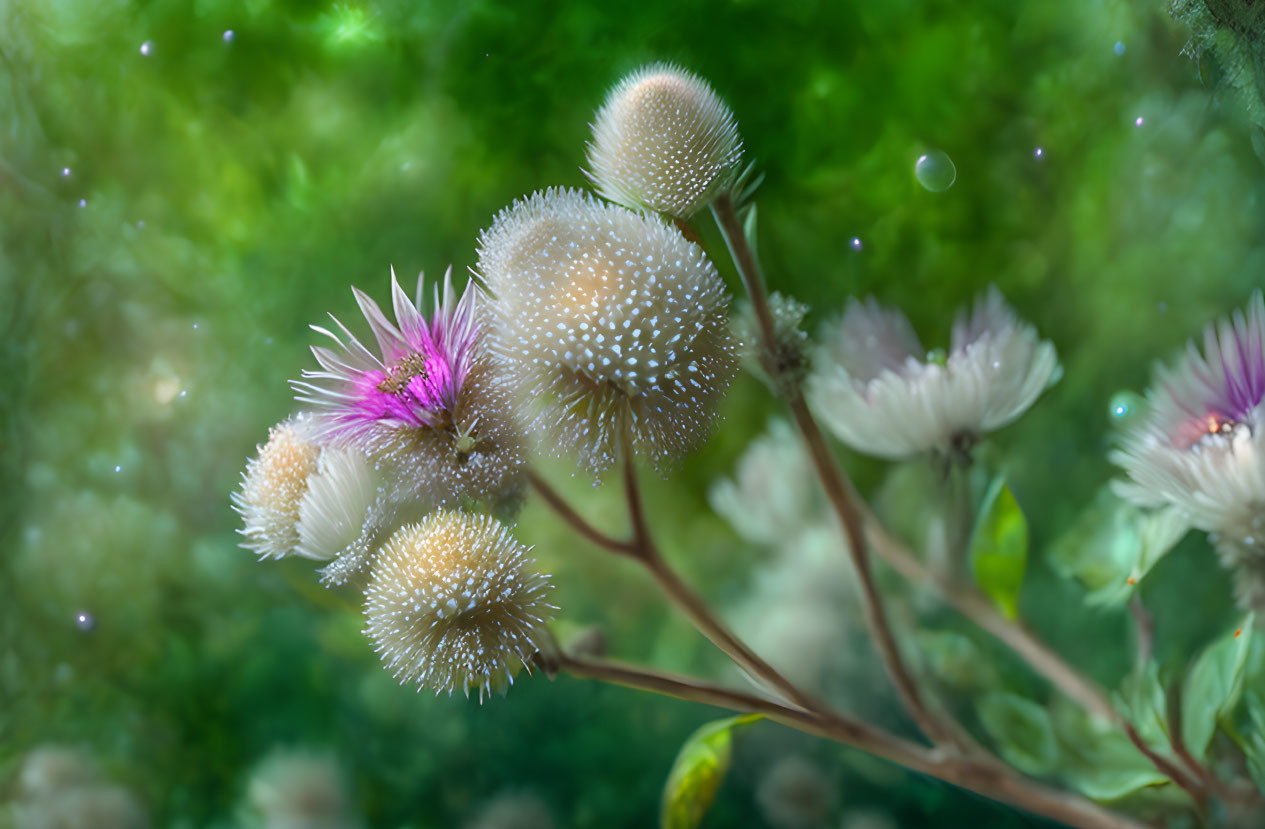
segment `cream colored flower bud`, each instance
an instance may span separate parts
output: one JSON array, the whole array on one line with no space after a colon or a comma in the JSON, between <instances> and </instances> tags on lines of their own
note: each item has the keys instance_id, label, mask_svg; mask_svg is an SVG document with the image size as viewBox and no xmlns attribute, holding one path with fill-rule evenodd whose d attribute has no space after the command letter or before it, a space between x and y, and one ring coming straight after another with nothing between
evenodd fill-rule
<instances>
[{"instance_id":1,"label":"cream colored flower bud","mask_svg":"<svg viewBox=\"0 0 1265 829\"><path fill-rule=\"evenodd\" d=\"M283 421L270 430L268 442L258 447L258 456L248 462L239 491L232 496L234 507L244 518L243 546L266 558L296 555L317 560L329 560L355 544L362 535L378 494L372 470L362 455L353 450L323 447L311 439L312 427L306 414Z\"/></svg>"},{"instance_id":2,"label":"cream colored flower bud","mask_svg":"<svg viewBox=\"0 0 1265 829\"><path fill-rule=\"evenodd\" d=\"M652 64L633 72L614 87L596 116L588 153L589 175L604 198L629 207L648 209L681 218L687 218L710 203L734 178L743 152L734 115L704 80L693 74L669 64Z\"/></svg>"}]
</instances>

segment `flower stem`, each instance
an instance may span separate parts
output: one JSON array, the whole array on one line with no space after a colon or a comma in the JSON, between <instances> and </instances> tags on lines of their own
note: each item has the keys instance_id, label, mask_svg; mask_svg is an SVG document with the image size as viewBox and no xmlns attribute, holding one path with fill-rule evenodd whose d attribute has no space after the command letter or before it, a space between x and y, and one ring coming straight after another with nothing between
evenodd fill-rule
<instances>
[{"instance_id":1,"label":"flower stem","mask_svg":"<svg viewBox=\"0 0 1265 829\"><path fill-rule=\"evenodd\" d=\"M869 630L903 705L926 736L935 743L960 744L954 729L942 723L931 714L901 656L890 625L882 599L874 580L860 512L853 498L846 475L836 461L798 388L791 388L788 402L821 482L845 532L848 548L862 591ZM759 266L741 228L730 196L722 195L713 204L713 212L749 295L768 353L775 353L777 349L775 328Z\"/></svg>"},{"instance_id":2,"label":"flower stem","mask_svg":"<svg viewBox=\"0 0 1265 829\"><path fill-rule=\"evenodd\" d=\"M1023 777L996 762L951 755L910 742L864 722L833 713L823 714L787 706L771 699L718 686L697 679L658 672L615 662L571 656L560 653L557 668L576 677L596 680L745 713L758 713L801 732L839 742L971 791L1042 816L1087 829L1142 829L1142 824L1112 813L1088 800Z\"/></svg>"},{"instance_id":3,"label":"flower stem","mask_svg":"<svg viewBox=\"0 0 1265 829\"><path fill-rule=\"evenodd\" d=\"M697 630L752 676L761 680L796 705L808 711L820 711L823 706L795 685L753 651L713 614L701 597L681 579L662 556L651 536L646 521L632 454L625 451L624 466L625 490L632 530L633 557L642 563L674 605L690 620Z\"/></svg>"}]
</instances>

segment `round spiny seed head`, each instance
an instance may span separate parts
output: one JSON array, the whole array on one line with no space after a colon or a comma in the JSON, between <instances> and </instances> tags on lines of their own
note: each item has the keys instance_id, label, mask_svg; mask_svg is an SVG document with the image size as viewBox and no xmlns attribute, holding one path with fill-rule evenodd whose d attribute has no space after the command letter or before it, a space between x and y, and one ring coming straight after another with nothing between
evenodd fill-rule
<instances>
[{"instance_id":1,"label":"round spiny seed head","mask_svg":"<svg viewBox=\"0 0 1265 829\"><path fill-rule=\"evenodd\" d=\"M704 80L680 68L665 64L652 64L633 72L613 87L593 123L593 139L588 148L589 175L604 198L631 207L648 209L686 219L711 202L733 180L742 154L741 140L733 114Z\"/></svg>"},{"instance_id":2,"label":"round spiny seed head","mask_svg":"<svg viewBox=\"0 0 1265 829\"><path fill-rule=\"evenodd\" d=\"M258 456L248 462L240 490L232 495L234 508L244 517L244 547L267 559L293 554L316 560L328 560L354 546L371 522L379 492L371 468L363 456L352 450L322 446L313 439L313 427L309 416L301 414L272 427L268 443L258 447Z\"/></svg>"},{"instance_id":3,"label":"round spiny seed head","mask_svg":"<svg viewBox=\"0 0 1265 829\"><path fill-rule=\"evenodd\" d=\"M579 451L582 465L597 475L610 465L625 440L650 458L660 470L705 439L715 418L718 401L728 389L738 363L727 320L729 296L714 267L701 250L660 219L600 202L576 190L552 189L520 201L500 213L480 239L479 266L493 294L492 348L522 394L536 432L550 435L553 449Z\"/></svg>"},{"instance_id":4,"label":"round spiny seed head","mask_svg":"<svg viewBox=\"0 0 1265 829\"><path fill-rule=\"evenodd\" d=\"M550 583L535 570L527 551L495 517L439 509L418 523L403 527L389 539L378 554L366 594L367 633L386 666L399 680L440 691L479 689L479 696L510 683L519 666L526 666L545 635L545 625L555 610L547 601Z\"/></svg>"}]
</instances>

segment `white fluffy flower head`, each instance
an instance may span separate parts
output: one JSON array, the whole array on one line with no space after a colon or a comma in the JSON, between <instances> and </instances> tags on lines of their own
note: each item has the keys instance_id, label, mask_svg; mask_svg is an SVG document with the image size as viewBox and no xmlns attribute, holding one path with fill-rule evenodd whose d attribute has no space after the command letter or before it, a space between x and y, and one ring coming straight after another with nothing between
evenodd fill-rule
<instances>
[{"instance_id":1,"label":"white fluffy flower head","mask_svg":"<svg viewBox=\"0 0 1265 829\"><path fill-rule=\"evenodd\" d=\"M738 364L727 320L728 293L706 254L662 220L599 202L578 191L556 189L538 193L503 210L480 238L479 267L494 295L492 346L534 416L533 430L550 436L555 450L578 450L582 465L597 475L612 463L623 440L651 458L660 469L702 441L710 431L719 400L727 390Z\"/></svg>"},{"instance_id":2,"label":"white fluffy flower head","mask_svg":"<svg viewBox=\"0 0 1265 829\"><path fill-rule=\"evenodd\" d=\"M320 446L314 439L309 418L302 414L277 424L270 430L268 443L257 447L257 457L248 461L240 489L232 497L234 507L244 519L243 546L264 558L277 558L291 554L326 561L353 545L359 540L377 493L371 468L362 456L355 451Z\"/></svg>"},{"instance_id":3,"label":"white fluffy flower head","mask_svg":"<svg viewBox=\"0 0 1265 829\"><path fill-rule=\"evenodd\" d=\"M547 602L550 585L545 577L536 572L527 551L495 517L439 509L419 523L403 527L387 541L376 559L366 597L367 634L389 670L402 681L450 693L478 688L480 697L511 682L519 666L526 667L545 635L545 625L556 609Z\"/></svg>"},{"instance_id":4,"label":"white fluffy flower head","mask_svg":"<svg viewBox=\"0 0 1265 829\"><path fill-rule=\"evenodd\" d=\"M621 80L608 95L593 124L593 139L588 148L589 174L602 196L625 206L651 210L686 219L713 200L732 181L743 152L734 115L704 80L682 69L665 63L642 67Z\"/></svg>"},{"instance_id":5,"label":"white fluffy flower head","mask_svg":"<svg viewBox=\"0 0 1265 829\"><path fill-rule=\"evenodd\" d=\"M950 351L942 358L928 357L904 314L880 307L873 299L850 302L832 337L819 352L815 370L809 382L809 398L816 411L839 439L861 453L892 459L903 458L929 451L955 452L968 449L980 436L1014 422L1061 373L1054 347L1014 313L994 287L977 300L971 313L961 312L953 325Z\"/></svg>"}]
</instances>

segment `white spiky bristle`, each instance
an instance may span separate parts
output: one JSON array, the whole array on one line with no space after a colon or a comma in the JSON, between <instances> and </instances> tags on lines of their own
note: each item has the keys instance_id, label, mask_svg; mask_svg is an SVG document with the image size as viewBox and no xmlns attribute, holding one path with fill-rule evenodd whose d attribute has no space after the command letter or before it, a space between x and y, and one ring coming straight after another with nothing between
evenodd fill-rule
<instances>
[{"instance_id":1,"label":"white spiky bristle","mask_svg":"<svg viewBox=\"0 0 1265 829\"><path fill-rule=\"evenodd\" d=\"M367 634L386 666L399 680L443 692L479 690L480 697L511 682L519 667L526 666L542 640L546 624L556 609L546 601L551 587L546 577L536 572L527 550L504 525L491 516L439 509L418 523L401 528L386 542L376 558L366 596Z\"/></svg>"},{"instance_id":2,"label":"white spiky bristle","mask_svg":"<svg viewBox=\"0 0 1265 829\"><path fill-rule=\"evenodd\" d=\"M648 209L686 219L711 202L733 179L742 155L741 140L733 114L704 80L678 67L666 64L654 64L640 68L623 79L612 89L593 121L593 139L588 146L589 175L604 198L631 207Z\"/></svg>"},{"instance_id":3,"label":"white spiky bristle","mask_svg":"<svg viewBox=\"0 0 1265 829\"><path fill-rule=\"evenodd\" d=\"M600 202L577 190L551 189L521 200L500 213L480 240L479 267L496 299L492 304L492 348L534 416L533 429L550 437L549 446L558 451L579 451L581 465L597 475L612 464L622 441L628 440L661 469L705 439L714 421L718 402L727 390L737 367L736 350L727 321L729 294L706 254L661 219Z\"/></svg>"},{"instance_id":4,"label":"white spiky bristle","mask_svg":"<svg viewBox=\"0 0 1265 829\"><path fill-rule=\"evenodd\" d=\"M308 491L308 481L317 471L321 448L306 437L303 417L286 419L270 429L268 442L257 447L257 457L248 461L240 489L232 495L233 506L244 518L242 546L265 558L288 555L294 551L300 540L298 525L303 500Z\"/></svg>"}]
</instances>

